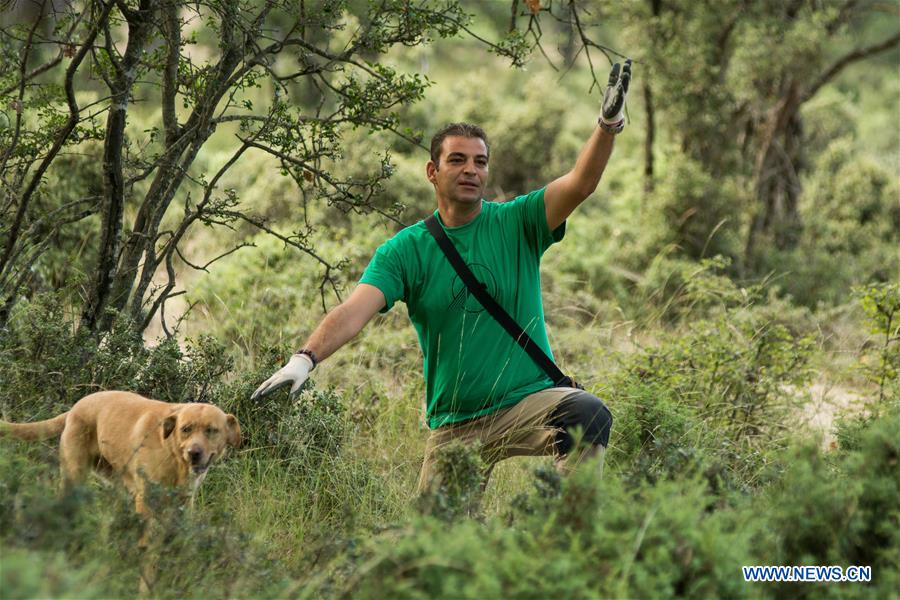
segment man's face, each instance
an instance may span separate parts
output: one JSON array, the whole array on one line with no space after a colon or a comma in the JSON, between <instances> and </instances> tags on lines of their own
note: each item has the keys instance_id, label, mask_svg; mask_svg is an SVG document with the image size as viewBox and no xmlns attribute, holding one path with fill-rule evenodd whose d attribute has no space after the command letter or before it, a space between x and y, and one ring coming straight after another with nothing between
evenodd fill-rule
<instances>
[{"instance_id":1,"label":"man's face","mask_svg":"<svg viewBox=\"0 0 900 600\"><path fill-rule=\"evenodd\" d=\"M429 161L426 168L427 178L435 185L438 196L452 202L473 203L481 200L488 175L488 151L483 139L458 136L449 136L443 140L439 164Z\"/></svg>"}]
</instances>

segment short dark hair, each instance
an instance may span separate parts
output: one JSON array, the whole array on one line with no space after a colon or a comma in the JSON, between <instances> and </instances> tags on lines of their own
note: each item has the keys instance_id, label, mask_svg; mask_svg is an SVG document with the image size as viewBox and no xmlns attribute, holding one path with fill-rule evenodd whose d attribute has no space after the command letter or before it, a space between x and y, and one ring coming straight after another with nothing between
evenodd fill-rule
<instances>
[{"instance_id":1,"label":"short dark hair","mask_svg":"<svg viewBox=\"0 0 900 600\"><path fill-rule=\"evenodd\" d=\"M431 159L436 165L439 164L439 160L443 141L447 136L458 136L470 138L480 138L486 146L488 157L490 153L490 144L484 130L477 125L461 122L459 123L450 123L437 132L432 138L430 147Z\"/></svg>"}]
</instances>

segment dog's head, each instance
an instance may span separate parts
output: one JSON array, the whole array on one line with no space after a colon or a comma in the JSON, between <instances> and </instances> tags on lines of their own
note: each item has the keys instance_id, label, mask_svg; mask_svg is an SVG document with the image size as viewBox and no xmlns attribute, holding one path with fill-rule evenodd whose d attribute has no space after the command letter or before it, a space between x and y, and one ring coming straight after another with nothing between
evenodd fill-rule
<instances>
[{"instance_id":1,"label":"dog's head","mask_svg":"<svg viewBox=\"0 0 900 600\"><path fill-rule=\"evenodd\" d=\"M178 454L189 466L195 475L204 474L214 460L224 455L228 447L238 447L241 440L240 427L235 416L225 413L214 405L197 403L182 405L162 421L163 438L174 442Z\"/></svg>"}]
</instances>

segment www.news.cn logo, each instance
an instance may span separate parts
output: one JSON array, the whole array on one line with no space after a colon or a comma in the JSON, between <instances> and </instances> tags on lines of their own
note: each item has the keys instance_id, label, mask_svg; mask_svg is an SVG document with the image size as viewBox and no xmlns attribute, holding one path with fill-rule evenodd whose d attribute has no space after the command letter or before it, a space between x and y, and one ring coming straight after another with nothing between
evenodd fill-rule
<instances>
[{"instance_id":1,"label":"www.news.cn logo","mask_svg":"<svg viewBox=\"0 0 900 600\"><path fill-rule=\"evenodd\" d=\"M870 566L850 566L845 569L839 566L746 566L742 567L745 582L867 582L871 581L872 574Z\"/></svg>"}]
</instances>

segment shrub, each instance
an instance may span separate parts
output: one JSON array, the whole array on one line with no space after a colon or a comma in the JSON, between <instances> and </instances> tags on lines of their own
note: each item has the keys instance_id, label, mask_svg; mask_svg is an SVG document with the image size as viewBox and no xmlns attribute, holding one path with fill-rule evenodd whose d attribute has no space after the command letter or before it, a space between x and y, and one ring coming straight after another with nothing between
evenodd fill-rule
<instances>
[{"instance_id":1,"label":"shrub","mask_svg":"<svg viewBox=\"0 0 900 600\"><path fill-rule=\"evenodd\" d=\"M134 501L122 486L85 485L58 495L56 477L49 476L49 464L34 460L33 451L41 446L18 444L0 449L0 478L4 492L0 498L0 539L3 549L3 567L4 591L25 596L44 593L57 597L126 597L136 595L142 566L148 557L138 544L146 524L134 511ZM193 597L201 588L204 595L221 596L272 595L285 583L284 572L250 536L238 530L225 512L211 514L187 511L175 501L179 495L152 485L147 502L156 507L149 554L154 562L157 580L153 594L162 597ZM7 572L9 555L33 561L30 567L17 574Z\"/></svg>"},{"instance_id":2,"label":"shrub","mask_svg":"<svg viewBox=\"0 0 900 600\"><path fill-rule=\"evenodd\" d=\"M3 559L0 563L0 588L4 589L3 596L9 600L26 600L36 598L58 598L62 600L75 599L82 600L102 599L108 597L90 581L98 565L93 565L80 569L73 568L63 553L33 552L18 550L4 551Z\"/></svg>"},{"instance_id":3,"label":"shrub","mask_svg":"<svg viewBox=\"0 0 900 600\"><path fill-rule=\"evenodd\" d=\"M835 140L819 159L801 198L800 215L804 226L797 248L783 251L767 250L760 255L759 272L774 271L788 276L778 279L778 285L801 304L815 308L819 303L839 304L847 300L852 286L896 280L900 275L897 267L896 248L900 243L900 193L896 177L869 159L857 157L852 142L846 138Z\"/></svg>"},{"instance_id":4,"label":"shrub","mask_svg":"<svg viewBox=\"0 0 900 600\"><path fill-rule=\"evenodd\" d=\"M878 386L878 399L873 409L879 411L883 403L900 400L900 379L898 373L900 362L900 284L892 283L853 289L854 293L859 299L866 314L871 332L881 338L876 348L870 348L863 360L862 369L869 379Z\"/></svg>"},{"instance_id":5,"label":"shrub","mask_svg":"<svg viewBox=\"0 0 900 600\"><path fill-rule=\"evenodd\" d=\"M261 399L251 400L252 392L273 373L273 364L282 365L285 352L278 349L270 349L264 352L259 366L250 370L218 390L216 403L225 410L234 413L242 425L243 446L264 451L265 455L283 462L287 466L304 464L309 457L327 455L337 457L351 430L351 424L347 416L343 401L334 390L318 390L313 380L307 381L299 395L291 398L288 386Z\"/></svg>"},{"instance_id":6,"label":"shrub","mask_svg":"<svg viewBox=\"0 0 900 600\"><path fill-rule=\"evenodd\" d=\"M437 449L435 455L434 476L429 488L425 490L419 500L420 509L425 513L446 521L454 521L463 516L473 516L478 513L485 476L485 465L480 454L480 446L476 444L465 444L461 442L453 442Z\"/></svg>"},{"instance_id":7,"label":"shrub","mask_svg":"<svg viewBox=\"0 0 900 600\"><path fill-rule=\"evenodd\" d=\"M694 481L668 482L629 491L613 478L597 481L595 469L587 468L566 479L558 493L546 494L546 478L540 478L539 499L529 503L531 510L515 517L511 527L494 519L483 523L466 519L450 522L424 517L373 538L350 561L338 559L331 572L343 574L342 581L332 576L330 594L369 598L392 597L642 597L703 596L736 597L748 595L739 576L741 563L749 558L750 528L733 518L707 512L711 501L703 485ZM321 595L321 587L308 589L309 596Z\"/></svg>"},{"instance_id":8,"label":"shrub","mask_svg":"<svg viewBox=\"0 0 900 600\"><path fill-rule=\"evenodd\" d=\"M740 255L741 248L740 235L742 223L735 216L735 207L745 204L737 185L731 180L714 177L698 162L683 156L679 156L670 163L653 201L662 221L658 226L657 237L650 242L652 248L657 250L671 245L675 247L676 256L697 259L718 255L734 258Z\"/></svg>"},{"instance_id":9,"label":"shrub","mask_svg":"<svg viewBox=\"0 0 900 600\"><path fill-rule=\"evenodd\" d=\"M668 334L659 348L646 349L637 355L630 369L631 376L646 384L654 384L667 390L676 397L695 406L708 427L714 428L737 443L761 442L761 436L769 435L784 423L786 414L795 402L789 388L805 385L810 377L809 359L813 345L811 337L794 337L785 326L768 321L751 309L726 310L717 317L694 322L689 331L680 335Z\"/></svg>"},{"instance_id":10,"label":"shrub","mask_svg":"<svg viewBox=\"0 0 900 600\"><path fill-rule=\"evenodd\" d=\"M626 484L633 487L646 483L699 476L705 478L712 492L720 494L736 490L744 491L752 473L760 467L760 457L755 450L742 448L715 428L709 426L695 404L677 397L658 385L633 383L628 383L616 393L615 403L617 407L615 434L608 453L609 466L619 473Z\"/></svg>"},{"instance_id":11,"label":"shrub","mask_svg":"<svg viewBox=\"0 0 900 600\"><path fill-rule=\"evenodd\" d=\"M727 309L732 309L751 305L759 299L764 288L760 284L745 288L739 286L723 272L731 265L731 260L720 255L697 262L660 254L648 267L639 285L640 297L637 304L644 307L648 305L655 308L643 316L644 320L651 322L660 319L673 324L687 318L694 319Z\"/></svg>"},{"instance_id":12,"label":"shrub","mask_svg":"<svg viewBox=\"0 0 900 600\"><path fill-rule=\"evenodd\" d=\"M81 397L99 390L123 389L168 402L210 401L215 399L215 389L233 366L233 361L216 340L207 336L185 341L183 350L176 339L164 339L154 347L145 347L142 337L129 323L118 320L110 331L97 338L75 330L74 317L67 315L61 296L57 294L38 295L32 302L18 302L0 340L0 379L3 391L1 410L12 420L45 418L66 410Z\"/></svg>"},{"instance_id":13,"label":"shrub","mask_svg":"<svg viewBox=\"0 0 900 600\"><path fill-rule=\"evenodd\" d=\"M900 473L896 466L900 455L900 412L895 408L878 420L854 419L853 442L833 455L823 454L817 441L802 443L784 455L775 467L779 471L766 493L754 500L751 510L766 520L769 534L758 538L757 543L761 564L867 565L873 568L873 582L866 586L841 588L842 593L876 598L895 590L900 580L895 569L900 556ZM783 593L794 593L794 587L785 584L776 587Z\"/></svg>"}]
</instances>

